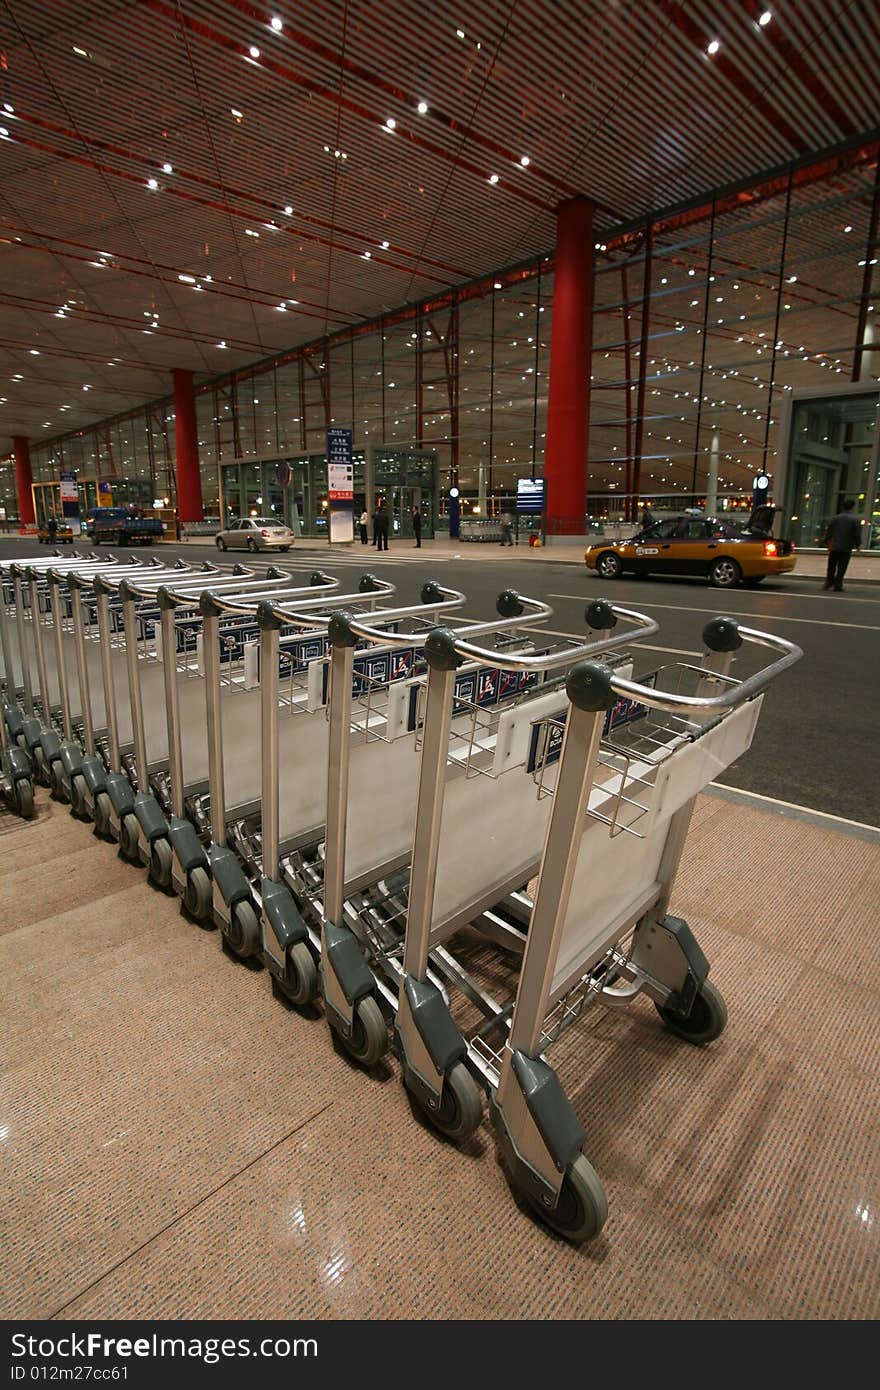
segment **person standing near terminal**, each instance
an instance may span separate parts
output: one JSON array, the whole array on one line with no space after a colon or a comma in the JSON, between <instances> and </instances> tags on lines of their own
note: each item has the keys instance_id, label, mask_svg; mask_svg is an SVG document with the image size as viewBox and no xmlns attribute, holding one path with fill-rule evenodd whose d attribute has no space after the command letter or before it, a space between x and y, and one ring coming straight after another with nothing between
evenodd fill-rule
<instances>
[{"instance_id":1,"label":"person standing near terminal","mask_svg":"<svg viewBox=\"0 0 880 1390\"><path fill-rule=\"evenodd\" d=\"M422 519L419 507L415 506L412 512L412 525L416 548L421 548Z\"/></svg>"},{"instance_id":2,"label":"person standing near terminal","mask_svg":"<svg viewBox=\"0 0 880 1390\"><path fill-rule=\"evenodd\" d=\"M860 522L853 514L854 503L849 499L843 502L841 511L831 520L826 530L824 539L828 549L828 562L824 589L841 592L843 588L843 580L853 550L860 548L861 532Z\"/></svg>"},{"instance_id":3,"label":"person standing near terminal","mask_svg":"<svg viewBox=\"0 0 880 1390\"><path fill-rule=\"evenodd\" d=\"M374 530L374 543L378 550L388 550L388 516L381 501L377 505L373 518Z\"/></svg>"},{"instance_id":4,"label":"person standing near terminal","mask_svg":"<svg viewBox=\"0 0 880 1390\"><path fill-rule=\"evenodd\" d=\"M47 527L49 543L54 544L56 540L58 527L57 519L53 513L48 517Z\"/></svg>"},{"instance_id":5,"label":"person standing near terminal","mask_svg":"<svg viewBox=\"0 0 880 1390\"><path fill-rule=\"evenodd\" d=\"M369 519L367 510L365 508L360 515L359 521L360 537L362 545L367 545L369 540L368 533L368 523Z\"/></svg>"}]
</instances>

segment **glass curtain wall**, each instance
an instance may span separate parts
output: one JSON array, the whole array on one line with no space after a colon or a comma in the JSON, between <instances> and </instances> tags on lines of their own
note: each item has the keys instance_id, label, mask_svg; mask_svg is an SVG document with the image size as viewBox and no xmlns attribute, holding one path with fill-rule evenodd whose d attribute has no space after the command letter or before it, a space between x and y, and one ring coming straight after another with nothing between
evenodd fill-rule
<instances>
[{"instance_id":1,"label":"glass curtain wall","mask_svg":"<svg viewBox=\"0 0 880 1390\"><path fill-rule=\"evenodd\" d=\"M874 343L876 236L877 181L872 163L815 176L790 175L706 202L699 210L655 218L596 242L587 511L594 520L634 521L646 503L657 516L691 505L747 511L755 473L765 470L775 479L782 403L789 393L880 377L880 353ZM217 518L270 494L264 472L252 483L226 471L229 464L310 461L291 485L306 514L318 523L327 487L317 468L329 426L351 428L360 459L373 449L431 450L437 461L437 524L442 525L449 486L461 488L464 515L494 515L511 507L518 479L543 473L554 274L552 257L544 258L400 310L197 387L197 419L205 516ZM160 498L175 506L173 407L169 399L53 441L31 440L34 481L56 480L60 469L76 469L82 479L109 479L120 498ZM0 467L0 487L8 489L9 463Z\"/></svg>"}]
</instances>

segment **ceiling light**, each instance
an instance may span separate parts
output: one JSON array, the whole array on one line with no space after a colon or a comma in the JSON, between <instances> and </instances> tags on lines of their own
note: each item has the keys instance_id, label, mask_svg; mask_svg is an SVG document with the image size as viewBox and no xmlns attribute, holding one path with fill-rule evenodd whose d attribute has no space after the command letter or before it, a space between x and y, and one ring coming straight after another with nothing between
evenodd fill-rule
<instances>
[{"instance_id":1,"label":"ceiling light","mask_svg":"<svg viewBox=\"0 0 880 1390\"><path fill-rule=\"evenodd\" d=\"M721 46L719 40L712 40L709 44L706 51L709 56L714 56L719 50Z\"/></svg>"},{"instance_id":2,"label":"ceiling light","mask_svg":"<svg viewBox=\"0 0 880 1390\"><path fill-rule=\"evenodd\" d=\"M459 39L462 40L465 38L465 32L461 29L456 29L456 34Z\"/></svg>"},{"instance_id":3,"label":"ceiling light","mask_svg":"<svg viewBox=\"0 0 880 1390\"><path fill-rule=\"evenodd\" d=\"M424 115L428 113L428 105L426 101L422 100L417 104L417 110L420 115Z\"/></svg>"},{"instance_id":4,"label":"ceiling light","mask_svg":"<svg viewBox=\"0 0 880 1390\"><path fill-rule=\"evenodd\" d=\"M502 287L502 283L498 281L495 281L492 287L496 290L500 290Z\"/></svg>"},{"instance_id":5,"label":"ceiling light","mask_svg":"<svg viewBox=\"0 0 880 1390\"><path fill-rule=\"evenodd\" d=\"M277 32L281 32L283 28L283 22L281 18L277 16L273 16L270 22L273 30Z\"/></svg>"},{"instance_id":6,"label":"ceiling light","mask_svg":"<svg viewBox=\"0 0 880 1390\"><path fill-rule=\"evenodd\" d=\"M89 391L91 388L90 384L84 384L82 388L83 392Z\"/></svg>"},{"instance_id":7,"label":"ceiling light","mask_svg":"<svg viewBox=\"0 0 880 1390\"><path fill-rule=\"evenodd\" d=\"M522 167L526 167L530 164L530 159L528 155L523 155L520 159L520 164Z\"/></svg>"},{"instance_id":8,"label":"ceiling light","mask_svg":"<svg viewBox=\"0 0 880 1390\"><path fill-rule=\"evenodd\" d=\"M253 238L259 239L259 233L255 230L249 228L245 228L245 234Z\"/></svg>"},{"instance_id":9,"label":"ceiling light","mask_svg":"<svg viewBox=\"0 0 880 1390\"><path fill-rule=\"evenodd\" d=\"M158 189L158 181L154 178L150 178L147 182L148 188L154 191Z\"/></svg>"},{"instance_id":10,"label":"ceiling light","mask_svg":"<svg viewBox=\"0 0 880 1390\"><path fill-rule=\"evenodd\" d=\"M0 127L0 137L7 139L10 138L8 130L6 127Z\"/></svg>"},{"instance_id":11,"label":"ceiling light","mask_svg":"<svg viewBox=\"0 0 880 1390\"><path fill-rule=\"evenodd\" d=\"M279 304L277 306L278 311L286 312L286 304L283 302Z\"/></svg>"},{"instance_id":12,"label":"ceiling light","mask_svg":"<svg viewBox=\"0 0 880 1390\"><path fill-rule=\"evenodd\" d=\"M217 343L217 347L223 349L227 348L227 344L225 340L221 340Z\"/></svg>"},{"instance_id":13,"label":"ceiling light","mask_svg":"<svg viewBox=\"0 0 880 1390\"><path fill-rule=\"evenodd\" d=\"M368 259L372 258L371 257L371 252L368 250L363 253L363 258Z\"/></svg>"},{"instance_id":14,"label":"ceiling light","mask_svg":"<svg viewBox=\"0 0 880 1390\"><path fill-rule=\"evenodd\" d=\"M396 127L396 121L392 116L386 119L385 125L388 130L394 130Z\"/></svg>"},{"instance_id":15,"label":"ceiling light","mask_svg":"<svg viewBox=\"0 0 880 1390\"><path fill-rule=\"evenodd\" d=\"M9 114L14 114L14 107L9 103L7 101L4 105L4 110Z\"/></svg>"},{"instance_id":16,"label":"ceiling light","mask_svg":"<svg viewBox=\"0 0 880 1390\"><path fill-rule=\"evenodd\" d=\"M169 162L165 162L162 167L164 173L168 175L173 174L173 167Z\"/></svg>"},{"instance_id":17,"label":"ceiling light","mask_svg":"<svg viewBox=\"0 0 880 1390\"><path fill-rule=\"evenodd\" d=\"M289 216L293 214L293 207L290 205L286 205L284 208L285 215Z\"/></svg>"},{"instance_id":18,"label":"ceiling light","mask_svg":"<svg viewBox=\"0 0 880 1390\"><path fill-rule=\"evenodd\" d=\"M252 60L257 61L260 57L260 51L258 47L251 45L249 49L249 54Z\"/></svg>"},{"instance_id":19,"label":"ceiling light","mask_svg":"<svg viewBox=\"0 0 880 1390\"><path fill-rule=\"evenodd\" d=\"M87 50L75 45L73 47L73 52L79 56L88 57L90 56Z\"/></svg>"},{"instance_id":20,"label":"ceiling light","mask_svg":"<svg viewBox=\"0 0 880 1390\"><path fill-rule=\"evenodd\" d=\"M844 233L850 233L853 229L851 224L847 224L849 225L845 225L843 229Z\"/></svg>"},{"instance_id":21,"label":"ceiling light","mask_svg":"<svg viewBox=\"0 0 880 1390\"><path fill-rule=\"evenodd\" d=\"M390 243L386 240L385 240L381 243L382 249L389 249L389 247Z\"/></svg>"},{"instance_id":22,"label":"ceiling light","mask_svg":"<svg viewBox=\"0 0 880 1390\"><path fill-rule=\"evenodd\" d=\"M758 24L762 27L766 27L771 22L772 14L769 10L762 13L758 20Z\"/></svg>"},{"instance_id":23,"label":"ceiling light","mask_svg":"<svg viewBox=\"0 0 880 1390\"><path fill-rule=\"evenodd\" d=\"M35 349L30 349L32 350L29 350L31 355L40 355L40 354L39 350Z\"/></svg>"},{"instance_id":24,"label":"ceiling light","mask_svg":"<svg viewBox=\"0 0 880 1390\"><path fill-rule=\"evenodd\" d=\"M265 228L273 232L278 232L280 229L274 222L264 223Z\"/></svg>"},{"instance_id":25,"label":"ceiling light","mask_svg":"<svg viewBox=\"0 0 880 1390\"><path fill-rule=\"evenodd\" d=\"M235 108L231 108L231 114L236 121L241 121L243 118L243 113L239 110Z\"/></svg>"},{"instance_id":26,"label":"ceiling light","mask_svg":"<svg viewBox=\"0 0 880 1390\"><path fill-rule=\"evenodd\" d=\"M498 183L499 177L496 173L492 173L489 177L490 184L494 185Z\"/></svg>"}]
</instances>

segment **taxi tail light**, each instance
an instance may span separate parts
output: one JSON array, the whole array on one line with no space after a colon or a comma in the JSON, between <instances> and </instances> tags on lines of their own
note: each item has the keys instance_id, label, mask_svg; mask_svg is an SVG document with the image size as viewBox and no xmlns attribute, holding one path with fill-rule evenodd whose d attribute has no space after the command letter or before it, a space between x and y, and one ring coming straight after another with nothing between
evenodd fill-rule
<instances>
[{"instance_id":1,"label":"taxi tail light","mask_svg":"<svg viewBox=\"0 0 880 1390\"><path fill-rule=\"evenodd\" d=\"M270 531L267 529L262 529L260 534L264 537L268 537L270 535ZM775 548L774 551L775 554Z\"/></svg>"},{"instance_id":2,"label":"taxi tail light","mask_svg":"<svg viewBox=\"0 0 880 1390\"><path fill-rule=\"evenodd\" d=\"M764 542L764 546L763 547L765 556L776 556L778 552L777 542L770 540Z\"/></svg>"}]
</instances>

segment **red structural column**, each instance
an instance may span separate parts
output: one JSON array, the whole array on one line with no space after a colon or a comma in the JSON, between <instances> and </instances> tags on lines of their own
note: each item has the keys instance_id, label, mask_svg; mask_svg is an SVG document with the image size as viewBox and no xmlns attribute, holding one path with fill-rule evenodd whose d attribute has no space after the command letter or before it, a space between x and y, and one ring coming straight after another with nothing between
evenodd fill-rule
<instances>
[{"instance_id":1,"label":"red structural column","mask_svg":"<svg viewBox=\"0 0 880 1390\"><path fill-rule=\"evenodd\" d=\"M13 438L16 479L16 488L21 526L34 524L36 519L33 500L32 483L32 475L28 437L18 436Z\"/></svg>"},{"instance_id":2,"label":"red structural column","mask_svg":"<svg viewBox=\"0 0 880 1390\"><path fill-rule=\"evenodd\" d=\"M181 522L198 522L204 519L199 462L193 375L192 371L175 369L173 373L175 424L175 438L178 517Z\"/></svg>"},{"instance_id":3,"label":"red structural column","mask_svg":"<svg viewBox=\"0 0 880 1390\"><path fill-rule=\"evenodd\" d=\"M584 197L575 197L557 208L557 234L552 318L545 468L547 487L547 534L583 535L585 527L591 365L593 276L593 203Z\"/></svg>"}]
</instances>

